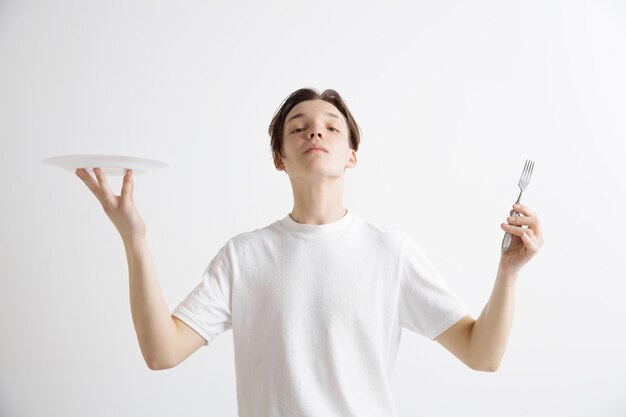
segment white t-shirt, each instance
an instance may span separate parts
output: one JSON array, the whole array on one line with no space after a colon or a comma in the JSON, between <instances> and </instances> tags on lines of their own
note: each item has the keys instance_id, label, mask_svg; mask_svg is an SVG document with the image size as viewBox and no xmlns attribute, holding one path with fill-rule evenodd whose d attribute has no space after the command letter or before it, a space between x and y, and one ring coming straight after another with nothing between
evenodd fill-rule
<instances>
[{"instance_id":1,"label":"white t-shirt","mask_svg":"<svg viewBox=\"0 0 626 417\"><path fill-rule=\"evenodd\" d=\"M427 258L421 246L408 234L370 223L348 210L341 219L327 224L315 225L297 223L288 215L263 228L235 235L220 249L203 273L202 280L176 308L172 314L185 322L209 343L219 334L233 328L238 413L240 417L340 417L354 416L397 417L390 381L403 326L431 340L468 314L464 303L450 291L446 283Z\"/></svg>"}]
</instances>

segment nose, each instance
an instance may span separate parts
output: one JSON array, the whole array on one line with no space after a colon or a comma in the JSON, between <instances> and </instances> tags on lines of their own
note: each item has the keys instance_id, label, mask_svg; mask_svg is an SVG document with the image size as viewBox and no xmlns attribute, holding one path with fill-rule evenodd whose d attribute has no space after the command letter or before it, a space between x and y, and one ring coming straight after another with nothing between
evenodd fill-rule
<instances>
[{"instance_id":1,"label":"nose","mask_svg":"<svg viewBox=\"0 0 626 417\"><path fill-rule=\"evenodd\" d=\"M310 138L313 138L315 136L315 132L311 132L310 134ZM321 139L322 137L322 136L321 132L318 132L317 134Z\"/></svg>"}]
</instances>

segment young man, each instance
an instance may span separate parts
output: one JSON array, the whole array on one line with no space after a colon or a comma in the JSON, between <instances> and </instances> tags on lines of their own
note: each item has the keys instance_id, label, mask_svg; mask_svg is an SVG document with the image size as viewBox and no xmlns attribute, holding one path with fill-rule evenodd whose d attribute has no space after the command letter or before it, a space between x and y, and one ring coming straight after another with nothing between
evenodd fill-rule
<instances>
[{"instance_id":1,"label":"young man","mask_svg":"<svg viewBox=\"0 0 626 417\"><path fill-rule=\"evenodd\" d=\"M543 242L538 215L527 207L513 207L522 216L508 219L512 223L501 227L514 235L509 251L502 253L493 292L478 320L472 319L461 300L453 294L427 258L421 246L411 235L368 222L343 206L343 181L346 168L355 168L360 137L358 126L338 93L329 89L320 94L310 88L293 92L281 105L269 127L275 167L288 175L292 185L294 201L292 212L264 228L235 235L224 244L203 272L202 280L170 315L159 288L145 238L145 226L134 206L132 172L126 172L120 197L111 194L104 176L95 168L98 184L83 170L76 171L102 203L105 211L121 233L128 258L132 315L142 353L150 369L170 369L226 330L233 329L239 416L397 416L389 383L403 327L441 344L473 370L496 371L504 354L512 321L515 287L519 271L537 252Z\"/></svg>"}]
</instances>

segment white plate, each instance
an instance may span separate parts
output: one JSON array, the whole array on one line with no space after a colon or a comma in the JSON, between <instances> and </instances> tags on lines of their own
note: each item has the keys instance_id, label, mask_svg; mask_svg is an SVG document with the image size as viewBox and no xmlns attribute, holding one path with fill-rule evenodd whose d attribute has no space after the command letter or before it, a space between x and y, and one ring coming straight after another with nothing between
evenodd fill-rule
<instances>
[{"instance_id":1,"label":"white plate","mask_svg":"<svg viewBox=\"0 0 626 417\"><path fill-rule=\"evenodd\" d=\"M42 163L63 168L73 172L78 168L82 168L93 171L93 168L100 167L105 176L123 176L125 173L125 169L133 169L133 175L142 174L151 170L165 168L169 166L166 162L152 159L128 156L112 155L85 154L87 155L67 155L51 157L41 161Z\"/></svg>"}]
</instances>

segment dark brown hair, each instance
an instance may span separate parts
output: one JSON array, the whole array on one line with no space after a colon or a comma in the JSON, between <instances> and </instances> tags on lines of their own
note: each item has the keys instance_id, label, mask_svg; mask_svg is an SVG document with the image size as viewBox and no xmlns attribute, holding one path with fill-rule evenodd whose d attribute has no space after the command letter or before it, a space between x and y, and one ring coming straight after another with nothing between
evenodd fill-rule
<instances>
[{"instance_id":1,"label":"dark brown hair","mask_svg":"<svg viewBox=\"0 0 626 417\"><path fill-rule=\"evenodd\" d=\"M309 88L302 88L295 91L288 96L279 107L273 117L268 129L271 140L271 147L273 159L284 157L282 152L283 136L283 131L285 120L290 111L298 104L304 101L320 99L328 102L332 104L342 113L346 120L349 130L349 137L350 147L357 152L360 141L360 129L341 96L334 89L325 89L321 95L315 89Z\"/></svg>"}]
</instances>

